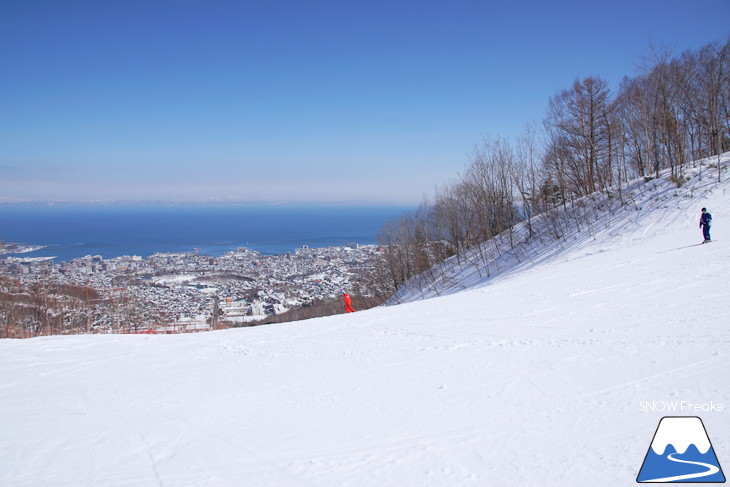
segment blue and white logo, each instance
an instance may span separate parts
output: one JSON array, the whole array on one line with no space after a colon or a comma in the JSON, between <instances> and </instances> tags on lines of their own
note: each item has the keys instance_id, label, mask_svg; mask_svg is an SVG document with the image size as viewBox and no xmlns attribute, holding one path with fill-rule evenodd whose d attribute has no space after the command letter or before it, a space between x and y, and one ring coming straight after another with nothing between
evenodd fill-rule
<instances>
[{"instance_id":1,"label":"blue and white logo","mask_svg":"<svg viewBox=\"0 0 730 487\"><path fill-rule=\"evenodd\" d=\"M669 483L676 482L699 483L724 483L726 480L701 419L697 417L665 417L661 419L636 480L640 483Z\"/></svg>"}]
</instances>

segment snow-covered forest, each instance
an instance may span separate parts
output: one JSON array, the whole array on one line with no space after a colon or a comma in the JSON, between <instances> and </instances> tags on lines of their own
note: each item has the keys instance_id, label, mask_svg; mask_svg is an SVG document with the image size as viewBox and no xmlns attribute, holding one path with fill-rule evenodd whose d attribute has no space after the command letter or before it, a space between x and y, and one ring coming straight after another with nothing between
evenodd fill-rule
<instances>
[{"instance_id":1,"label":"snow-covered forest","mask_svg":"<svg viewBox=\"0 0 730 487\"><path fill-rule=\"evenodd\" d=\"M474 148L465 170L452 181L442 185L418 209L388 223L378 237L390 250L387 254L389 283L397 288L414 276L429 272L437 264L453 256L469 259L480 245L525 220L529 237L535 236L533 217L563 208L579 199L599 192L623 204L634 204L624 198L625 186L637 178L658 178L662 170L670 170L669 178L678 188L686 184L689 161L700 161L698 177L719 179L718 161L711 158L730 150L730 41L709 43L701 48L676 54L658 48L640 62L640 75L624 78L615 93L601 77L578 78L571 87L559 91L549 99L542 127L529 125L517 139L487 138ZM488 261L492 256L480 254L479 261ZM510 246L515 244L510 232Z\"/></svg>"}]
</instances>

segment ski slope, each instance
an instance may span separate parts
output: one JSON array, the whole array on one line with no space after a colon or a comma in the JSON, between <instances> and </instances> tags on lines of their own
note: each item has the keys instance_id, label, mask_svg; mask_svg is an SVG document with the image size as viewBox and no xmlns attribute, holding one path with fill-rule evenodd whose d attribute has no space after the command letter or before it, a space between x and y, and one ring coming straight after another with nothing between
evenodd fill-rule
<instances>
[{"instance_id":1,"label":"ski slope","mask_svg":"<svg viewBox=\"0 0 730 487\"><path fill-rule=\"evenodd\" d=\"M187 335L72 336L0 341L0 486L632 486L662 415L701 416L721 465L730 465L730 230L728 183L710 184L708 179L695 193L658 191L636 212L628 212L574 243L546 243L534 265L516 265L488 281L475 279L469 289L411 303L301 322ZM714 215L713 243L702 245L698 221L702 205ZM688 403L700 410L646 411L641 403ZM723 410L702 410L709 403L725 405Z\"/></svg>"},{"instance_id":2,"label":"ski slope","mask_svg":"<svg viewBox=\"0 0 730 487\"><path fill-rule=\"evenodd\" d=\"M717 157L696 162L693 167L687 167L683 175L689 180L680 188L670 180L670 171L664 171L659 179L637 179L619 187L611 188L610 196L603 192L591 195L532 219L533 234L529 232L527 223L521 223L484 244L478 249L473 249L458 257L454 256L431 270L413 278L390 299L387 304L397 304L435 297L493 284L503 276L511 276L524 269L576 253L597 248L602 252L621 244L626 239L638 240L662 231L664 226L676 223L677 218L698 224L700 209L697 205L719 189L723 192L728 185L717 182ZM726 153L719 159L725 175L730 167L730 153Z\"/></svg>"}]
</instances>

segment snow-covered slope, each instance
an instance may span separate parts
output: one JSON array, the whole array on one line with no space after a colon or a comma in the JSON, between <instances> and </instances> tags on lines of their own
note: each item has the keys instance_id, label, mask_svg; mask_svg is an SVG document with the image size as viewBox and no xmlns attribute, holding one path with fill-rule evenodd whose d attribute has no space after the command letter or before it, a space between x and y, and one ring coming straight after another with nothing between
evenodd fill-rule
<instances>
[{"instance_id":1,"label":"snow-covered slope","mask_svg":"<svg viewBox=\"0 0 730 487\"><path fill-rule=\"evenodd\" d=\"M699 204L711 193L717 190L717 158L713 157L687 166L684 176L687 180L680 189L670 178L669 170L664 171L659 179L637 179L628 184L613 188L609 193L599 193L577 200L574 204L537 216L531 223L533 234L529 233L527 223L522 223L460 257L454 257L415 278L401 288L386 304L399 304L482 287L540 263L551 261L600 245L604 251L617 245L626 239L640 239L652 234L678 218L699 219ZM719 159L725 175L730 167L730 153L726 153Z\"/></svg>"},{"instance_id":2,"label":"snow-covered slope","mask_svg":"<svg viewBox=\"0 0 730 487\"><path fill-rule=\"evenodd\" d=\"M730 264L728 257L730 196L724 183L700 188L691 198L662 192L664 199L642 205L641 216L613 217L612 222L572 248L544 250L551 256L537 265L522 265L481 287L428 300L302 322L191 335L163 336L82 336L0 341L0 485L7 486L614 486L632 486L662 415L701 416L721 465L730 464ZM713 242L703 246L697 223L702 205L714 213Z\"/></svg>"}]
</instances>

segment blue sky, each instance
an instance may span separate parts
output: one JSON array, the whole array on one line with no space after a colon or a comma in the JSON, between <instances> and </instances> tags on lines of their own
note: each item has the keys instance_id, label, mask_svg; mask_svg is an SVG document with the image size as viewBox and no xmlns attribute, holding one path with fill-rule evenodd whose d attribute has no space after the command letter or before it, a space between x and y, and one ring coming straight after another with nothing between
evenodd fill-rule
<instances>
[{"instance_id":1,"label":"blue sky","mask_svg":"<svg viewBox=\"0 0 730 487\"><path fill-rule=\"evenodd\" d=\"M381 1L79 1L1 0L0 9L0 201L33 200L174 200L280 202L366 202L382 204L413 204L460 171L468 161L468 151L485 136L515 136L529 122L541 123L549 97L579 77L599 75L616 88L623 76L635 74L635 65L654 43L681 51L728 38L729 0L576 2Z\"/></svg>"}]
</instances>

